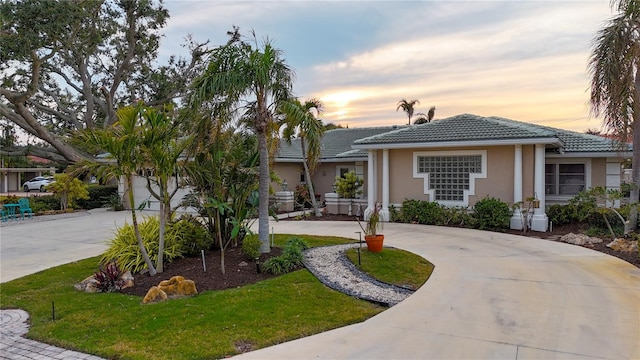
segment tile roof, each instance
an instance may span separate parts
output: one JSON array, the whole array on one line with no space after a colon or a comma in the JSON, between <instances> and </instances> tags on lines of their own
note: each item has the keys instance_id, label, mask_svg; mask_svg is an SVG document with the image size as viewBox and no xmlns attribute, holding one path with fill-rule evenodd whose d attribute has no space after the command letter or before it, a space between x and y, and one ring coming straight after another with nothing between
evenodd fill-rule
<instances>
[{"instance_id":1,"label":"tile roof","mask_svg":"<svg viewBox=\"0 0 640 360\"><path fill-rule=\"evenodd\" d=\"M393 131L360 139L353 143L360 149L366 148L372 145L429 143L459 143L479 141L521 140L532 139L558 139L562 146L562 152L616 152L618 148L615 141L598 136L559 129L497 117L485 117L469 114L463 114L419 125L414 125Z\"/></svg>"},{"instance_id":2,"label":"tile roof","mask_svg":"<svg viewBox=\"0 0 640 360\"><path fill-rule=\"evenodd\" d=\"M403 128L403 126L388 126L386 127L352 128L342 129L334 129L326 131L322 140L321 160L336 158L366 158L367 154L367 150L353 150L351 147L356 140L376 135ZM299 139L293 139L290 145L285 141L281 140L279 150L276 156L277 160L294 159L301 159L301 151Z\"/></svg>"},{"instance_id":3,"label":"tile roof","mask_svg":"<svg viewBox=\"0 0 640 360\"><path fill-rule=\"evenodd\" d=\"M487 143L504 141L519 142L532 141L554 145L546 151L556 151L560 153L619 153L620 148L615 140L593 135L517 121L493 116L486 117L470 114L463 114L419 125L342 129L337 129L326 131L322 141L321 161L332 159L344 160L367 157L367 148L398 145L423 144L438 145L438 143L449 146L453 143L457 146L463 146L467 143L483 141ZM282 141L276 161L301 160L301 153L299 139L294 139L290 145ZM629 144L626 151L632 151Z\"/></svg>"}]
</instances>

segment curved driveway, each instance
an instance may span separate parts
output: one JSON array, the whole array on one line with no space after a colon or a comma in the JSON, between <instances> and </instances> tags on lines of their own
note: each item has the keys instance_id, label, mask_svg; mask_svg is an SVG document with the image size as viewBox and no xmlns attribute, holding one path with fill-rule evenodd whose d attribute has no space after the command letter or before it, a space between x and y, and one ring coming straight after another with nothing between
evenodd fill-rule
<instances>
[{"instance_id":1,"label":"curved driveway","mask_svg":"<svg viewBox=\"0 0 640 360\"><path fill-rule=\"evenodd\" d=\"M417 253L435 264L435 271L427 283L407 300L364 322L241 355L236 358L283 359L323 358L358 359L388 358L404 359L640 359L640 270L622 260L577 246L519 236L463 229L400 224L385 224L385 244ZM106 248L105 242L127 218L126 212L93 211L84 216L47 222L35 222L0 227L0 271L2 282L60 264L96 255ZM277 233L337 235L358 239L359 225L349 222L283 221L271 224Z\"/></svg>"},{"instance_id":2,"label":"curved driveway","mask_svg":"<svg viewBox=\"0 0 640 360\"><path fill-rule=\"evenodd\" d=\"M406 249L435 263L435 271L426 284L406 300L365 322L244 354L236 357L242 359L383 359L640 359L640 270L622 260L577 246L519 236L465 229L399 224L384 224L385 245ZM346 222L282 221L272 225L277 233L322 234L357 238L358 224Z\"/></svg>"}]
</instances>

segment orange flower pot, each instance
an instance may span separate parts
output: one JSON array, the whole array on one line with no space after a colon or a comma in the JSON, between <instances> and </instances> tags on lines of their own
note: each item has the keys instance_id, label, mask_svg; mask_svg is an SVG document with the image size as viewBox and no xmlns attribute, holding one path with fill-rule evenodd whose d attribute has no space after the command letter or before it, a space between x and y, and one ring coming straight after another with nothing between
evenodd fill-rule
<instances>
[{"instance_id":1,"label":"orange flower pot","mask_svg":"<svg viewBox=\"0 0 640 360\"><path fill-rule=\"evenodd\" d=\"M377 235L367 235L365 236L365 240L367 244L368 251L373 252L381 252L383 248L383 245L384 235L379 234Z\"/></svg>"}]
</instances>

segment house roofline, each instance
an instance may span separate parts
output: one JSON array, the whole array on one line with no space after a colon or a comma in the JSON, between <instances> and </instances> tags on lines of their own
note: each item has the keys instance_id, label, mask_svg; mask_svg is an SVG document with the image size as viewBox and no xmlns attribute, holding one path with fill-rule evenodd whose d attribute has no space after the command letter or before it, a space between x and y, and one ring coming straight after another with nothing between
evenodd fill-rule
<instances>
[{"instance_id":1,"label":"house roofline","mask_svg":"<svg viewBox=\"0 0 640 360\"><path fill-rule=\"evenodd\" d=\"M351 146L354 149L364 149L368 150L383 149L398 149L421 148L432 148L455 147L460 147L496 145L527 145L540 144L561 146L563 145L561 140L555 137L549 138L537 138L497 139L463 141L424 142L398 143L366 144L361 145L357 144Z\"/></svg>"},{"instance_id":2,"label":"house roofline","mask_svg":"<svg viewBox=\"0 0 640 360\"><path fill-rule=\"evenodd\" d=\"M623 151L621 152L566 152L562 154L547 153L544 157L551 158L575 158L579 157L584 158L628 158L632 157L632 152Z\"/></svg>"}]
</instances>

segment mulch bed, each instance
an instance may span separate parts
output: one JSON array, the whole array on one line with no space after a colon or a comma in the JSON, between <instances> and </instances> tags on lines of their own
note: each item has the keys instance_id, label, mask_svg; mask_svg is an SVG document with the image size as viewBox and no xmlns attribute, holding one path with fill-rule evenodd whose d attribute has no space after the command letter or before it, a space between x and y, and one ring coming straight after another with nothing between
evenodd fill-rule
<instances>
[{"instance_id":1,"label":"mulch bed","mask_svg":"<svg viewBox=\"0 0 640 360\"><path fill-rule=\"evenodd\" d=\"M218 290L239 287L258 282L276 276L270 273L258 272L255 261L249 261L242 253L240 248L228 248L225 252L225 274L222 275L219 250L205 252L206 271L204 271L202 257L179 258L170 263L166 264L163 272L152 277L147 273L134 275L134 287L121 290L120 293L144 297L150 287L157 285L161 280L167 280L174 276L179 275L194 281L199 292L207 290ZM260 259L260 264L272 257L280 256L282 248L272 247L271 252L267 254L263 254Z\"/></svg>"}]
</instances>

